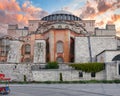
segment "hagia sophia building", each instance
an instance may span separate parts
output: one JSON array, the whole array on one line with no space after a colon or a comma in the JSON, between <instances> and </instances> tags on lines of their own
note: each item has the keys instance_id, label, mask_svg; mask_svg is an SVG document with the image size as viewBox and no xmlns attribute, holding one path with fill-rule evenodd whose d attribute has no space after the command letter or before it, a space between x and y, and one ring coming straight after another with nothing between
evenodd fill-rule
<instances>
[{"instance_id":1,"label":"hagia sophia building","mask_svg":"<svg viewBox=\"0 0 120 96\"><path fill-rule=\"evenodd\" d=\"M44 17L40 20L30 20L28 21L29 23L28 27L20 28L19 28L17 24L15 25L8 25L8 35L7 35L0 37L0 62L19 63L25 62L40 63L45 63L51 61L56 61L60 63L79 62L110 62L116 60L120 60L120 41L118 37L116 37L116 32L115 25L111 24L107 24L105 29L103 29L95 28L95 20L83 20L80 18L67 11L61 10L59 10L49 15Z\"/></svg>"}]
</instances>

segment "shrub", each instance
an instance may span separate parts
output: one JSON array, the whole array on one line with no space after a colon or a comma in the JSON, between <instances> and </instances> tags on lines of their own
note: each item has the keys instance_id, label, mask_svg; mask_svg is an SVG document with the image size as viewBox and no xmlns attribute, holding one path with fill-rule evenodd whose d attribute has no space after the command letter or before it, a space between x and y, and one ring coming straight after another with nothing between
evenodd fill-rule
<instances>
[{"instance_id":1,"label":"shrub","mask_svg":"<svg viewBox=\"0 0 120 96\"><path fill-rule=\"evenodd\" d=\"M58 62L48 62L46 66L44 67L47 69L58 69L59 67Z\"/></svg>"},{"instance_id":2,"label":"shrub","mask_svg":"<svg viewBox=\"0 0 120 96\"><path fill-rule=\"evenodd\" d=\"M24 77L24 82L28 81L25 79L27 79L25 74Z\"/></svg>"},{"instance_id":3,"label":"shrub","mask_svg":"<svg viewBox=\"0 0 120 96\"><path fill-rule=\"evenodd\" d=\"M81 63L79 64L70 64L70 66L71 66L77 70L82 70L82 71L90 73L91 72L96 72L94 73L99 72L103 70L104 70L104 63Z\"/></svg>"},{"instance_id":4,"label":"shrub","mask_svg":"<svg viewBox=\"0 0 120 96\"><path fill-rule=\"evenodd\" d=\"M62 73L60 73L60 81L63 81Z\"/></svg>"}]
</instances>

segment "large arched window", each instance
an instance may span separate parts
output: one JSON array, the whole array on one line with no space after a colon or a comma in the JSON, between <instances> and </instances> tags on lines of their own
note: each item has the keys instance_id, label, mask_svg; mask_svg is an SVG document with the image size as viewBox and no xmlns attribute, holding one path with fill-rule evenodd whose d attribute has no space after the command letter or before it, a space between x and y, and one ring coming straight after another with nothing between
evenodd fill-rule
<instances>
[{"instance_id":1,"label":"large arched window","mask_svg":"<svg viewBox=\"0 0 120 96\"><path fill-rule=\"evenodd\" d=\"M62 41L58 41L57 44L56 48L57 46L56 50L57 48L57 53L63 53L63 42Z\"/></svg>"},{"instance_id":2,"label":"large arched window","mask_svg":"<svg viewBox=\"0 0 120 96\"><path fill-rule=\"evenodd\" d=\"M30 51L31 49L29 44L26 44L25 47L25 54L30 54Z\"/></svg>"},{"instance_id":3,"label":"large arched window","mask_svg":"<svg viewBox=\"0 0 120 96\"><path fill-rule=\"evenodd\" d=\"M111 60L114 61L120 61L120 54L118 55L117 55Z\"/></svg>"}]
</instances>

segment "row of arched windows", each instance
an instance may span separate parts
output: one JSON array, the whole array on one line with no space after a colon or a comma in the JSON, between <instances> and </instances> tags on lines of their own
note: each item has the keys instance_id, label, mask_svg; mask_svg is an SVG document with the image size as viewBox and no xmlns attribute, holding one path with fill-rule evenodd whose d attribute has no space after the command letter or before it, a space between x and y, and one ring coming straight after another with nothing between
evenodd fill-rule
<instances>
[{"instance_id":1,"label":"row of arched windows","mask_svg":"<svg viewBox=\"0 0 120 96\"><path fill-rule=\"evenodd\" d=\"M63 53L63 42L62 41L58 41L56 45L57 53ZM24 51L25 54L30 54L31 50L31 48L30 44L26 44L24 47L25 50Z\"/></svg>"},{"instance_id":2,"label":"row of arched windows","mask_svg":"<svg viewBox=\"0 0 120 96\"><path fill-rule=\"evenodd\" d=\"M55 15L50 15L43 18L41 19L47 21L61 20L68 20L79 21L81 19L76 16L67 14L53 14Z\"/></svg>"}]
</instances>

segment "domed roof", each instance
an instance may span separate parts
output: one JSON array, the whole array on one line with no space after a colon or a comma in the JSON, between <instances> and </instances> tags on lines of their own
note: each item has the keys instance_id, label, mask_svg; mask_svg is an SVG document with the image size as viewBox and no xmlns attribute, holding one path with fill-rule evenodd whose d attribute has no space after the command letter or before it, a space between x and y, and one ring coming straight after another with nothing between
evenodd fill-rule
<instances>
[{"instance_id":1,"label":"domed roof","mask_svg":"<svg viewBox=\"0 0 120 96\"><path fill-rule=\"evenodd\" d=\"M71 14L73 13L63 10L58 10L60 11L56 11L51 14Z\"/></svg>"},{"instance_id":2,"label":"domed roof","mask_svg":"<svg viewBox=\"0 0 120 96\"><path fill-rule=\"evenodd\" d=\"M78 21L82 20L78 17L67 11L63 10L59 10L59 11L54 12L51 14L42 18L41 20L48 21Z\"/></svg>"}]
</instances>

